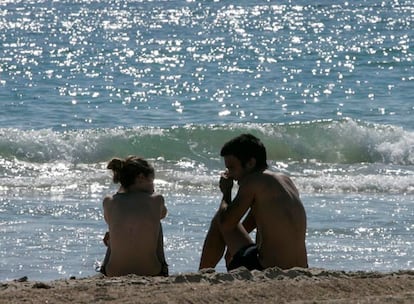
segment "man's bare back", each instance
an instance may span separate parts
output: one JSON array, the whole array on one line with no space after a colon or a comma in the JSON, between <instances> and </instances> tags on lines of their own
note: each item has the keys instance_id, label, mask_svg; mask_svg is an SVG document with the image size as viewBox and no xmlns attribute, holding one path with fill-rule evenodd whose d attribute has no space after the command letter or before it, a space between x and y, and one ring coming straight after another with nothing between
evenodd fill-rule
<instances>
[{"instance_id":1,"label":"man's bare back","mask_svg":"<svg viewBox=\"0 0 414 304\"><path fill-rule=\"evenodd\" d=\"M286 269L293 267L308 267L305 243L306 225L306 216L304 208L300 200L298 191L288 176L267 171L252 174L245 179L239 188L245 188L253 194L254 199L251 204L250 211L256 224L256 242L258 250L260 264L265 268L276 266ZM242 193L246 190L242 189Z\"/></svg>"}]
</instances>

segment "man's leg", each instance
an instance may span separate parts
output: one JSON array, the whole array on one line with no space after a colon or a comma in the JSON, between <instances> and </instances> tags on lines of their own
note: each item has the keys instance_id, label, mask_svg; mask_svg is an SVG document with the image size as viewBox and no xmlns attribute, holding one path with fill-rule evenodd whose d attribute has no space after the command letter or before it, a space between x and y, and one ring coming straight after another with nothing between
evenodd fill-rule
<instances>
[{"instance_id":1,"label":"man's leg","mask_svg":"<svg viewBox=\"0 0 414 304\"><path fill-rule=\"evenodd\" d=\"M223 256L225 248L225 243L218 225L218 218L217 220L218 215L216 214L212 220L204 242L200 262L199 269L210 268L215 268L215 267Z\"/></svg>"},{"instance_id":2,"label":"man's leg","mask_svg":"<svg viewBox=\"0 0 414 304\"><path fill-rule=\"evenodd\" d=\"M216 213L212 221L203 246L199 269L208 268L215 268L215 267L223 256L226 247L227 245L226 264L227 265L233 255L241 248L253 243L249 235L240 223L236 228L229 230L223 230L219 222L218 216Z\"/></svg>"}]
</instances>

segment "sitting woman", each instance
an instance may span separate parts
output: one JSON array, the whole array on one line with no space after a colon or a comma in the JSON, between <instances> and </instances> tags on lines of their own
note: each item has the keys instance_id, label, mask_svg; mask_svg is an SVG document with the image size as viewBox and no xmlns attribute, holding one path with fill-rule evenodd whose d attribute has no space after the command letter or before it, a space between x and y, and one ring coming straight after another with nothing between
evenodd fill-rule
<instances>
[{"instance_id":1,"label":"sitting woman","mask_svg":"<svg viewBox=\"0 0 414 304\"><path fill-rule=\"evenodd\" d=\"M104 218L108 225L109 231L104 238L104 242L108 247L106 255L100 271L107 276L120 276L130 274L153 276L168 276L168 266L165 260L163 244L163 234L160 220L166 216L167 212L162 195L154 193L154 169L145 159L135 156L131 156L125 159L113 158L108 164L107 168L113 171L113 181L122 185L116 194L106 196L103 201Z\"/></svg>"}]
</instances>

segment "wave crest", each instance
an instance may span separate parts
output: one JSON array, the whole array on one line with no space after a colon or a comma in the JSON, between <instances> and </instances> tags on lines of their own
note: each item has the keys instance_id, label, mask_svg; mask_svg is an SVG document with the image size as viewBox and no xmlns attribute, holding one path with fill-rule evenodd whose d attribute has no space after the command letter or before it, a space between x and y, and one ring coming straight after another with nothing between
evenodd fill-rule
<instances>
[{"instance_id":1,"label":"wave crest","mask_svg":"<svg viewBox=\"0 0 414 304\"><path fill-rule=\"evenodd\" d=\"M370 124L350 119L303 122L288 124L243 124L221 125L189 125L181 127L162 128L144 127L104 129L90 129L59 132L48 129L36 130L0 129L0 156L7 159L14 158L25 161L36 162L51 162L61 160L77 163L93 163L105 161L114 156L124 156L136 154L149 158L161 158L174 161L185 158L208 163L219 159L219 151L224 142L241 133L249 132L261 138L267 148L269 160L280 161L300 161L313 160L325 163L341 163L345 164L364 163L378 163L408 165L414 165L414 132L399 127L387 125Z\"/></svg>"}]
</instances>

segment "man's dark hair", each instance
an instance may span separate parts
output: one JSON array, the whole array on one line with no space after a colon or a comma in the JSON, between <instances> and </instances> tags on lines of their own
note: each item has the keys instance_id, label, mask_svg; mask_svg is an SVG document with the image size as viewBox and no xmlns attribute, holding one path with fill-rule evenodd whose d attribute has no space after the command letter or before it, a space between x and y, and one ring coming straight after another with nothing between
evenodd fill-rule
<instances>
[{"instance_id":1,"label":"man's dark hair","mask_svg":"<svg viewBox=\"0 0 414 304\"><path fill-rule=\"evenodd\" d=\"M243 168L252 157L256 160L256 169L260 170L264 170L268 168L267 159L266 149L260 139L251 134L242 134L238 136L225 143L221 150L220 154L223 158L223 156L233 155L240 161Z\"/></svg>"}]
</instances>

